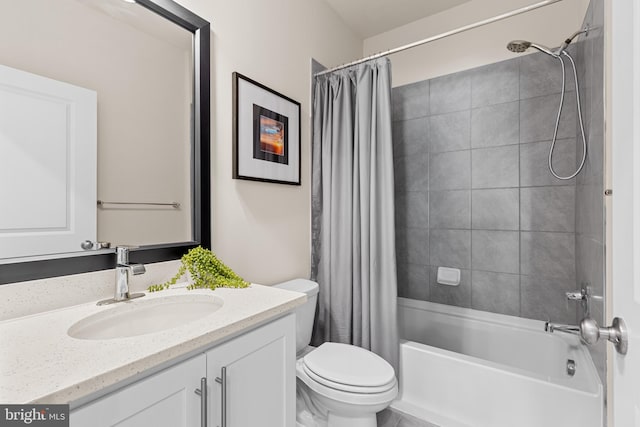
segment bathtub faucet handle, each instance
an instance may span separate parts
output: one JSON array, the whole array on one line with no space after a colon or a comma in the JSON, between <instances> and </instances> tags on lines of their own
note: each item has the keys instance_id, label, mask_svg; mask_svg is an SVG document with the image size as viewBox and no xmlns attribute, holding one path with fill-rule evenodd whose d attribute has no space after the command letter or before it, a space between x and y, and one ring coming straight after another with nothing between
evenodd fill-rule
<instances>
[{"instance_id":1,"label":"bathtub faucet handle","mask_svg":"<svg viewBox=\"0 0 640 427\"><path fill-rule=\"evenodd\" d=\"M582 311L582 317L587 318L591 316L591 298L593 298L590 286L586 283L583 283L581 288L582 289L570 292L566 292L566 301L577 301L581 303Z\"/></svg>"},{"instance_id":2,"label":"bathtub faucet handle","mask_svg":"<svg viewBox=\"0 0 640 427\"><path fill-rule=\"evenodd\" d=\"M588 296L587 295L584 289L580 291L566 292L566 298L569 300L579 301L584 299Z\"/></svg>"}]
</instances>

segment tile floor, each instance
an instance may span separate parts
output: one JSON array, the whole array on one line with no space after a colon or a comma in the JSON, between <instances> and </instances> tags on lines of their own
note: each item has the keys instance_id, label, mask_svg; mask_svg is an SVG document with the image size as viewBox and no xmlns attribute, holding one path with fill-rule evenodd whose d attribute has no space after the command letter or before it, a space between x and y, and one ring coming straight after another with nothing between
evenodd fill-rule
<instances>
[{"instance_id":1,"label":"tile floor","mask_svg":"<svg viewBox=\"0 0 640 427\"><path fill-rule=\"evenodd\" d=\"M389 408L377 414L378 427L440 427L409 415L395 410L391 408Z\"/></svg>"}]
</instances>

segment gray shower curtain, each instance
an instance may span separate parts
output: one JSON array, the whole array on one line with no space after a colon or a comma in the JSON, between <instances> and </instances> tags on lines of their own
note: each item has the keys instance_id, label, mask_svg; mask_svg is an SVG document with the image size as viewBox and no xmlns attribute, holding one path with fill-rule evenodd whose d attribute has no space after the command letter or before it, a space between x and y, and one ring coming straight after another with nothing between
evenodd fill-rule
<instances>
[{"instance_id":1,"label":"gray shower curtain","mask_svg":"<svg viewBox=\"0 0 640 427\"><path fill-rule=\"evenodd\" d=\"M399 348L396 316L397 290L394 219L394 192L391 126L391 66L387 57L315 78L314 84L312 168L312 278L320 284L319 313L314 330L314 344L329 341L353 344L369 349L383 357L397 369Z\"/></svg>"}]
</instances>

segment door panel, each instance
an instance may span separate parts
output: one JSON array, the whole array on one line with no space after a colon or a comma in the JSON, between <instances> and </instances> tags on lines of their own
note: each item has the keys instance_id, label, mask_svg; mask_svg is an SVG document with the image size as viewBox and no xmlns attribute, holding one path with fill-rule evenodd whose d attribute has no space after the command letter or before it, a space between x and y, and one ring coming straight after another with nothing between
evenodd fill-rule
<instances>
[{"instance_id":1,"label":"door panel","mask_svg":"<svg viewBox=\"0 0 640 427\"><path fill-rule=\"evenodd\" d=\"M612 385L609 398L611 425L618 427L640 426L640 333L640 111L640 0L606 2L608 17L607 22L610 53L607 88L610 95L608 99L607 135L611 153L611 186L612 190L610 223L611 243L610 259L612 273L611 280L612 310L608 315L609 321L615 316L623 318L628 328L629 349L627 355L621 355L609 349Z\"/></svg>"},{"instance_id":2,"label":"door panel","mask_svg":"<svg viewBox=\"0 0 640 427\"><path fill-rule=\"evenodd\" d=\"M206 359L204 354L196 357L124 388L78 409L73 411L70 416L70 427L191 427L200 425L200 397L194 393L195 389L200 387L200 379L205 376L206 368Z\"/></svg>"},{"instance_id":3,"label":"door panel","mask_svg":"<svg viewBox=\"0 0 640 427\"><path fill-rule=\"evenodd\" d=\"M215 348L207 353L207 375L210 386L209 415L209 426L232 427L258 426L263 427L295 427L295 316L291 314ZM222 422L223 386L214 379L218 378L222 382L222 368L226 368L226 426Z\"/></svg>"},{"instance_id":4,"label":"door panel","mask_svg":"<svg viewBox=\"0 0 640 427\"><path fill-rule=\"evenodd\" d=\"M0 198L2 205L0 212L0 258L20 257L81 251L80 243L86 240L96 241L97 94L93 91L0 65Z\"/></svg>"}]
</instances>

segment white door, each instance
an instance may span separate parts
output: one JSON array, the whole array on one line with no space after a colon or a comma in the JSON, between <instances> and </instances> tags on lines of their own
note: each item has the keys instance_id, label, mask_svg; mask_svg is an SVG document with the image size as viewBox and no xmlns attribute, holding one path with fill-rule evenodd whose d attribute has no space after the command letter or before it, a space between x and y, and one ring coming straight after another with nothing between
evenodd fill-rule
<instances>
[{"instance_id":1,"label":"white door","mask_svg":"<svg viewBox=\"0 0 640 427\"><path fill-rule=\"evenodd\" d=\"M610 41L610 66L608 70L609 110L607 119L608 133L611 150L611 186L613 193L608 207L611 211L610 221L611 243L611 288L612 308L608 320L615 316L623 318L627 325L629 336L629 348L625 357L610 349L610 377L614 383L610 390L610 426L621 427L640 427L640 421L640 0L615 0L607 3L609 18L608 22Z\"/></svg>"},{"instance_id":2,"label":"white door","mask_svg":"<svg viewBox=\"0 0 640 427\"><path fill-rule=\"evenodd\" d=\"M97 94L93 91L0 65L0 259L80 251L83 240L96 241Z\"/></svg>"}]
</instances>

